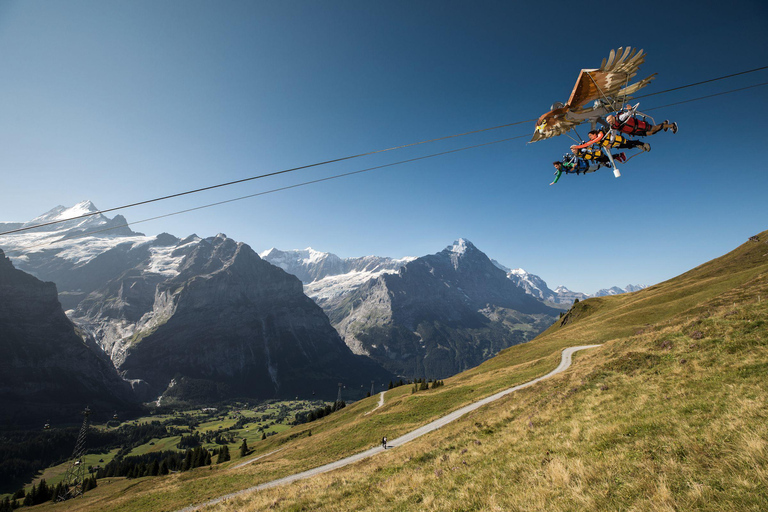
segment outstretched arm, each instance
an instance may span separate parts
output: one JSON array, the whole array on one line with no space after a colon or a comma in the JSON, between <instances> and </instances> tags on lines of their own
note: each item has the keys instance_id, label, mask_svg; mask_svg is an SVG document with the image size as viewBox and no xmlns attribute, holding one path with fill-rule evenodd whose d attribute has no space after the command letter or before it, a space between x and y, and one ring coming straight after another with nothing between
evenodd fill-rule
<instances>
[{"instance_id":1,"label":"outstretched arm","mask_svg":"<svg viewBox=\"0 0 768 512\"><path fill-rule=\"evenodd\" d=\"M599 143L603 138L606 132L602 131L601 131L599 135L595 138L583 143L579 145L573 145L572 144L571 149L575 148L576 149L582 149L590 146L596 143Z\"/></svg>"},{"instance_id":2,"label":"outstretched arm","mask_svg":"<svg viewBox=\"0 0 768 512\"><path fill-rule=\"evenodd\" d=\"M552 185L556 183L557 183L560 178L562 174L562 172L563 171L559 170L556 172L556 176L553 182L552 182L548 185Z\"/></svg>"}]
</instances>

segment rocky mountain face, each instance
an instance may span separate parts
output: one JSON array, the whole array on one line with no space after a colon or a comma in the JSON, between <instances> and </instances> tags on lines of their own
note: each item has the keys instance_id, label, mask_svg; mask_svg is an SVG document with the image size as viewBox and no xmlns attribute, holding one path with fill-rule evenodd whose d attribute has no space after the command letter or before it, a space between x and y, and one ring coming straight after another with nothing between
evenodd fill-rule
<instances>
[{"instance_id":1,"label":"rocky mountain face","mask_svg":"<svg viewBox=\"0 0 768 512\"><path fill-rule=\"evenodd\" d=\"M554 300L559 304L564 304L569 305L573 304L575 300L583 300L591 297L591 295L580 292L571 291L567 287L563 286L558 286L554 291L556 295Z\"/></svg>"},{"instance_id":2,"label":"rocky mountain face","mask_svg":"<svg viewBox=\"0 0 768 512\"><path fill-rule=\"evenodd\" d=\"M345 297L337 307L326 310L333 324L355 353L367 355L392 372L409 377L442 378L475 366L505 348L531 339L551 324L558 312L525 293L469 241L461 239L437 254L421 257L407 263L394 274L384 274L366 283Z\"/></svg>"},{"instance_id":3,"label":"rocky mountain face","mask_svg":"<svg viewBox=\"0 0 768 512\"><path fill-rule=\"evenodd\" d=\"M263 259L298 277L304 284L304 292L326 311L336 309L345 297L370 280L386 273L394 273L405 264L414 259L410 257L395 259L386 257L368 256L342 259L334 254L316 251L312 249L283 251L273 248L260 254Z\"/></svg>"},{"instance_id":4,"label":"rocky mountain face","mask_svg":"<svg viewBox=\"0 0 768 512\"><path fill-rule=\"evenodd\" d=\"M369 273L394 272L413 258L394 259L386 257L370 256L347 258L343 259L334 254L317 251L311 249L283 251L273 248L259 254L261 258L297 277L305 284L319 281L327 277L353 273Z\"/></svg>"},{"instance_id":5,"label":"rocky mountain face","mask_svg":"<svg viewBox=\"0 0 768 512\"><path fill-rule=\"evenodd\" d=\"M138 261L132 258L137 252L128 253L136 245L153 243L154 237L148 237L130 230L124 217L118 215L111 219L97 213L98 209L89 201L84 201L70 208L59 206L30 221L21 223L0 223L0 232L29 227L54 221L65 221L54 224L0 237L0 246L13 261L16 267L37 277L42 280L56 282L59 294L59 299L65 311L71 309L89 293ZM121 250L111 251L108 257L99 257L104 253L121 245ZM89 215L83 218L75 218L83 215Z\"/></svg>"},{"instance_id":6,"label":"rocky mountain face","mask_svg":"<svg viewBox=\"0 0 768 512\"><path fill-rule=\"evenodd\" d=\"M50 420L76 420L81 410L88 404L95 414L105 416L115 411L133 408L130 384L119 377L115 369L101 351L78 335L75 327L65 315L57 298L55 283L41 281L15 267L0 249L0 408L3 426L25 426Z\"/></svg>"},{"instance_id":7,"label":"rocky mountain face","mask_svg":"<svg viewBox=\"0 0 768 512\"><path fill-rule=\"evenodd\" d=\"M57 283L61 289L59 297L69 311L70 318L104 350L120 373L132 382L142 400L156 399L196 401L238 397L270 398L303 396L334 399L338 382L368 391L371 379L389 380L392 375L368 359L352 354L319 307L303 294L301 281L261 259L251 248L220 235L205 240L193 235L182 240L166 233L153 238L129 231L102 230L114 226L115 220L96 216L77 219L23 233L0 237L0 246L14 250L16 263ZM69 219L96 208L88 201L71 208L58 207L26 225L56 219Z\"/></svg>"},{"instance_id":8,"label":"rocky mountain face","mask_svg":"<svg viewBox=\"0 0 768 512\"><path fill-rule=\"evenodd\" d=\"M194 401L239 397L266 398L320 395L335 398L336 384L369 384L371 379L388 379L390 375L367 359L356 356L346 347L320 308L304 294L299 280L263 260L246 245L219 235L208 239L193 237L178 242L165 251L169 260L177 261L174 275L148 271L152 260L148 258L90 294L72 313L72 318L99 340L120 372L127 378L146 382L150 395Z\"/></svg>"},{"instance_id":9,"label":"rocky mountain face","mask_svg":"<svg viewBox=\"0 0 768 512\"><path fill-rule=\"evenodd\" d=\"M559 286L554 290L549 289L546 282L538 276L527 272L521 268L515 269L510 269L502 265L496 261L492 260L495 265L506 272L508 278L514 282L528 294L540 300L549 302L553 304L559 304L570 306L576 299L583 300L592 297L598 297L608 295L613 295L641 290L647 286L643 285L629 285L623 289L615 286L608 289L604 289L600 290L593 295L580 292L575 292L570 290L564 286Z\"/></svg>"},{"instance_id":10,"label":"rocky mountain face","mask_svg":"<svg viewBox=\"0 0 768 512\"><path fill-rule=\"evenodd\" d=\"M631 284L622 289L616 286L606 289L602 289L596 292L593 296L598 297L621 294L625 293L629 293L640 290L646 288L646 285L631 285Z\"/></svg>"}]
</instances>

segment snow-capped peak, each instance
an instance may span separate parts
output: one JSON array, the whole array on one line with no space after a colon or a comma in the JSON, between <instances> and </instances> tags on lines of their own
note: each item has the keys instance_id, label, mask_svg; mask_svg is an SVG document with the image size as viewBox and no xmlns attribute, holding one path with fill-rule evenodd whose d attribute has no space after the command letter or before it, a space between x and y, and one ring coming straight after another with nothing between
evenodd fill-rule
<instances>
[{"instance_id":1,"label":"snow-capped peak","mask_svg":"<svg viewBox=\"0 0 768 512\"><path fill-rule=\"evenodd\" d=\"M462 255L466 253L470 249L474 247L471 242L463 238L459 238L459 239L453 242L453 245L447 247L446 249L451 252L458 255Z\"/></svg>"},{"instance_id":2,"label":"snow-capped peak","mask_svg":"<svg viewBox=\"0 0 768 512\"><path fill-rule=\"evenodd\" d=\"M304 251L304 260L306 264L316 263L328 257L329 253L320 252L315 250L308 246Z\"/></svg>"},{"instance_id":3,"label":"snow-capped peak","mask_svg":"<svg viewBox=\"0 0 768 512\"><path fill-rule=\"evenodd\" d=\"M54 220L65 220L70 219L91 213L94 213L99 211L97 207L89 200L79 202L75 205L60 212Z\"/></svg>"},{"instance_id":4,"label":"snow-capped peak","mask_svg":"<svg viewBox=\"0 0 768 512\"><path fill-rule=\"evenodd\" d=\"M271 248L260 253L258 253L261 258L263 259L275 253L279 252L279 250L274 247Z\"/></svg>"}]
</instances>

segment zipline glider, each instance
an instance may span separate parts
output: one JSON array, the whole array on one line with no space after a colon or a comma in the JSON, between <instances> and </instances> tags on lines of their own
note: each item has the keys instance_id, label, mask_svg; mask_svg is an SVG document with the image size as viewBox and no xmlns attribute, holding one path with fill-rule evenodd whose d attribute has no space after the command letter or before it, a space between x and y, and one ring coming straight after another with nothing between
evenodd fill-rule
<instances>
[{"instance_id":1,"label":"zipline glider","mask_svg":"<svg viewBox=\"0 0 768 512\"><path fill-rule=\"evenodd\" d=\"M672 129L673 133L677 132L677 124L666 121L660 125L654 125L653 119L638 112L639 103L632 107L627 103L637 91L648 85L655 78L656 73L631 84L645 60L645 53L641 50L621 47L616 50L611 50L608 58L603 60L599 69L582 69L567 103L555 102L550 110L538 118L530 143L572 132L578 137L577 144L571 146L571 154L565 155L561 161L554 162L556 178L551 184L556 183L562 173L585 174L596 170L603 166L613 168L615 177L621 176L615 161L623 162L629 160L623 152L615 154L610 153L612 148L623 149L639 148L643 151L650 151L650 144L629 138L653 135L659 131ZM589 141L583 142L575 128L583 123L590 123Z\"/></svg>"}]
</instances>

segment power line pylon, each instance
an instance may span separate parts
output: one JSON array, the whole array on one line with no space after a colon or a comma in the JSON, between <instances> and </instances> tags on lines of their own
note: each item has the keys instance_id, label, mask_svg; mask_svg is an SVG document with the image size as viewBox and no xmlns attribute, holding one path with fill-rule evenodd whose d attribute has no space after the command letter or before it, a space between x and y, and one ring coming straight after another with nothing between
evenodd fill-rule
<instances>
[{"instance_id":1,"label":"power line pylon","mask_svg":"<svg viewBox=\"0 0 768 512\"><path fill-rule=\"evenodd\" d=\"M83 489L85 474L85 466L83 458L85 450L85 445L90 413L92 413L87 406L82 413L83 417L83 422L73 452L71 463L62 481L62 488L59 495L56 497L56 501L64 501L68 499L77 497L83 494Z\"/></svg>"}]
</instances>

